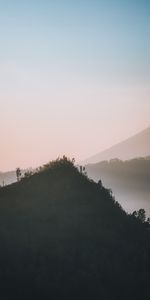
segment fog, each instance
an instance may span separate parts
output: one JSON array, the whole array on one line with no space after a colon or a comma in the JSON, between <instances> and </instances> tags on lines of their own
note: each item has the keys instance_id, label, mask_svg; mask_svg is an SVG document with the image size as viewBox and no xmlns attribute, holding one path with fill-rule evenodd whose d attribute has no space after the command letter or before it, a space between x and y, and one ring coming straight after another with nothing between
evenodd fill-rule
<instances>
[{"instance_id":1,"label":"fog","mask_svg":"<svg viewBox=\"0 0 150 300\"><path fill-rule=\"evenodd\" d=\"M105 161L100 163L86 166L86 170L89 177L97 181L101 179L104 186L112 190L112 192L115 198L127 212L132 212L141 208L143 208L146 210L147 216L150 216L150 187L149 183L150 173L150 160L148 156L147 158L135 159L127 161L113 160L109 162Z\"/></svg>"}]
</instances>

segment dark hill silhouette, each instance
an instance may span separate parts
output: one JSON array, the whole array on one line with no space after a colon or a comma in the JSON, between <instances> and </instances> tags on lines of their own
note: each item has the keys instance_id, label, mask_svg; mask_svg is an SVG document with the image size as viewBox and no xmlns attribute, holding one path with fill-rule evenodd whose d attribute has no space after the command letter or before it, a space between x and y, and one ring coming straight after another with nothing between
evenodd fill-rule
<instances>
[{"instance_id":1,"label":"dark hill silhouette","mask_svg":"<svg viewBox=\"0 0 150 300\"><path fill-rule=\"evenodd\" d=\"M9 186L0 189L0 265L1 299L107 299L143 299L148 295L149 289L150 263L149 253L150 247L150 234L146 224L142 224L137 218L127 215L115 201L108 190L101 185L90 180L76 169L71 161L64 158L51 163L43 168L37 173Z\"/></svg>"},{"instance_id":2,"label":"dark hill silhouette","mask_svg":"<svg viewBox=\"0 0 150 300\"><path fill-rule=\"evenodd\" d=\"M86 166L86 170L89 176L96 181L100 179L102 180L103 184L107 187L111 188L116 198L123 207L130 212L136 209L136 210L142 207L146 210L148 215L150 215L150 186L149 182L150 176L150 157L146 157L144 158L138 158L126 161L123 161L116 159L113 160L100 162L96 164L90 164Z\"/></svg>"},{"instance_id":3,"label":"dark hill silhouette","mask_svg":"<svg viewBox=\"0 0 150 300\"><path fill-rule=\"evenodd\" d=\"M116 158L123 160L127 160L132 159L138 157L142 157L149 156L150 154L150 127L141 132L118 144L113 146L112 147L89 158L84 161L83 164L97 163L104 160L108 160Z\"/></svg>"}]
</instances>

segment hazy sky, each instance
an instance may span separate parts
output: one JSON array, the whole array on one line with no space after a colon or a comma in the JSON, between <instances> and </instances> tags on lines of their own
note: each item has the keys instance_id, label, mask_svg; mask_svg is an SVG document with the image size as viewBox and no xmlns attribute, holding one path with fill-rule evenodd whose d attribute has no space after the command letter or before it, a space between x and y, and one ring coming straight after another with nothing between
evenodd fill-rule
<instances>
[{"instance_id":1,"label":"hazy sky","mask_svg":"<svg viewBox=\"0 0 150 300\"><path fill-rule=\"evenodd\" d=\"M78 160L83 159L104 149L119 141L124 139L150 125L150 0L141 0L67 0L28 0L24 1L16 0L0 0L0 170L6 170L13 169L18 166L23 167L37 166L59 156L65 154Z\"/></svg>"}]
</instances>

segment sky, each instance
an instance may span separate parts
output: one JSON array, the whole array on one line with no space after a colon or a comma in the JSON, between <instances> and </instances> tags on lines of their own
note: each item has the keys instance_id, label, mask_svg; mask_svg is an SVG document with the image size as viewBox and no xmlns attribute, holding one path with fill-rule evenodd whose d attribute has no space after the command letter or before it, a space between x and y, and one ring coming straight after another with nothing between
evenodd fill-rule
<instances>
[{"instance_id":1,"label":"sky","mask_svg":"<svg viewBox=\"0 0 150 300\"><path fill-rule=\"evenodd\" d=\"M150 1L142 0L78 0L74 1L60 0L28 0L24 1L16 0L0 0L0 171L12 170L18 167L24 168L38 166L65 154L70 157L75 157L77 161L82 160L109 147L150 126L150 61L149 57L150 49Z\"/></svg>"}]
</instances>

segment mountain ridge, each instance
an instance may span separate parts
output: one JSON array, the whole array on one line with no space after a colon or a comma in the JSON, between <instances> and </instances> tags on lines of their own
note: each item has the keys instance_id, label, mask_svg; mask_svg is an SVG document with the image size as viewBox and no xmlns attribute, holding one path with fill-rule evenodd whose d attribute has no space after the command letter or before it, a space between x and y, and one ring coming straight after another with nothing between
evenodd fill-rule
<instances>
[{"instance_id":1,"label":"mountain ridge","mask_svg":"<svg viewBox=\"0 0 150 300\"><path fill-rule=\"evenodd\" d=\"M147 128L132 136L114 145L109 148L90 157L81 162L83 163L81 164L97 163L104 160L108 160L116 158L123 160L134 159L132 158L141 157L145 157L150 155L150 127L147 127Z\"/></svg>"},{"instance_id":2,"label":"mountain ridge","mask_svg":"<svg viewBox=\"0 0 150 300\"><path fill-rule=\"evenodd\" d=\"M96 183L76 168L70 160L64 158L46 165L33 175L24 178L20 181L0 189L0 263L1 267L0 278L3 288L0 292L4 299L58 299L62 298L69 299L85 299L90 300L92 296L96 299L108 300L112 299L135 300L147 295L149 288L150 262L149 256L150 236L146 226L133 216L127 214L115 200L108 189L103 188L101 182Z\"/></svg>"}]
</instances>

